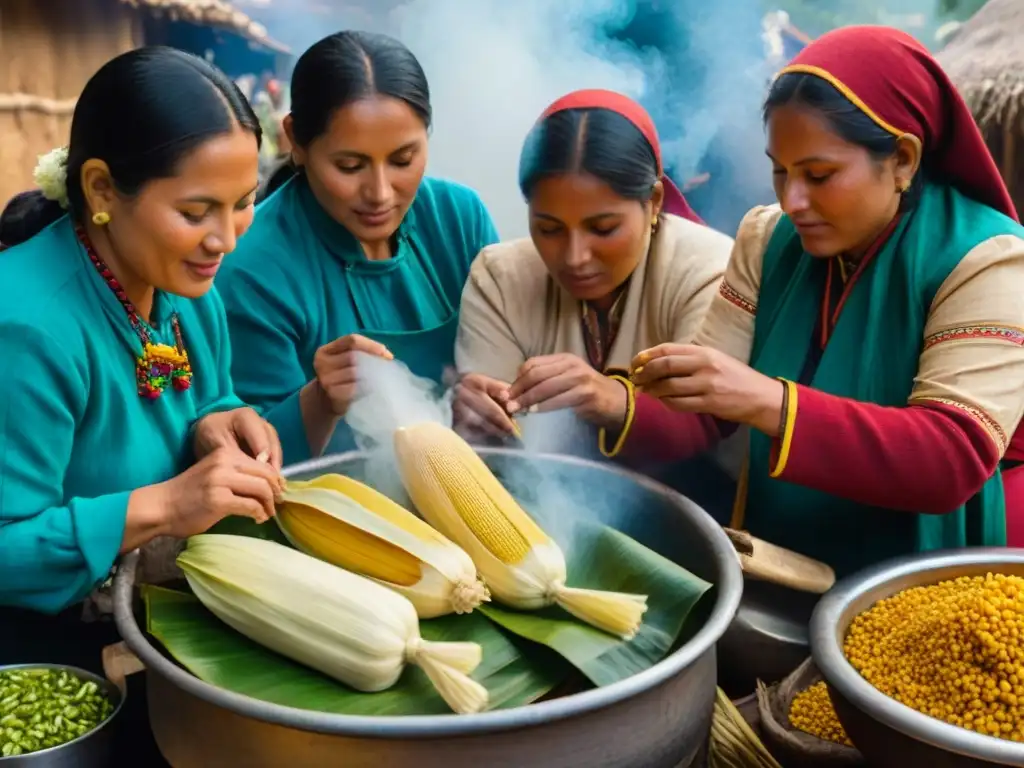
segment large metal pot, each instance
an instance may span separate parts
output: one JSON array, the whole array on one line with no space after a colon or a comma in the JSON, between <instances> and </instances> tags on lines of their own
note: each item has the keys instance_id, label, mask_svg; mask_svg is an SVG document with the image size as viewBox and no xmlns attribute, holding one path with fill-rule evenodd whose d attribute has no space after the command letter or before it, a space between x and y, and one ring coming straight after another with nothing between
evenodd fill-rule
<instances>
[{"instance_id":1,"label":"large metal pot","mask_svg":"<svg viewBox=\"0 0 1024 768\"><path fill-rule=\"evenodd\" d=\"M135 556L128 557L115 581L115 616L121 636L146 665L150 719L159 748L175 768L246 766L250 768L300 768L342 764L349 768L379 768L414 765L425 768L465 765L549 768L572 766L631 768L689 766L707 739L716 691L715 644L734 616L743 589L737 555L719 526L693 503L655 482L626 470L582 459L493 448L479 451L497 473L512 472L528 493L533 472L539 482L554 475L564 481L564 505L593 514L714 584L702 628L670 656L650 669L618 683L521 708L466 716L358 717L318 713L261 702L204 683L179 667L150 643L137 624L132 608ZM365 477L366 461L362 454L350 453L293 466L284 472L291 478L305 478L331 471Z\"/></svg>"},{"instance_id":2,"label":"large metal pot","mask_svg":"<svg viewBox=\"0 0 1024 768\"><path fill-rule=\"evenodd\" d=\"M1024 745L975 733L924 715L882 694L862 677L844 657L842 645L848 629L854 618L879 601L909 588L964 576L982 575L988 572L1024 576L1024 549L978 548L916 555L886 562L840 581L817 605L811 623L811 643L814 660L829 686L830 695L840 720L850 737L872 765L881 768L904 768L922 766L930 768L991 768L996 765L1024 767Z\"/></svg>"}]
</instances>

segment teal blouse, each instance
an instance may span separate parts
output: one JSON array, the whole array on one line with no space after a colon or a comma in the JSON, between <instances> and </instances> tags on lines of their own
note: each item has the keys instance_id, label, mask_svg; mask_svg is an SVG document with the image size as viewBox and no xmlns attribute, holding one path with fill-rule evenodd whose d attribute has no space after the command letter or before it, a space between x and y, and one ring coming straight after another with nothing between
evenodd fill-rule
<instances>
[{"instance_id":1,"label":"teal blouse","mask_svg":"<svg viewBox=\"0 0 1024 768\"><path fill-rule=\"evenodd\" d=\"M129 495L134 489L170 479L191 464L190 428L202 415L241 406L231 388L228 337L223 306L215 290L196 301L157 293L152 314L153 343L175 344L171 318L176 312L194 375L192 388L182 393L169 388L155 400L143 399L136 392L135 361L142 348L124 309L89 260L66 217L28 241L0 254L0 346L5 360L0 366L0 604L56 612L78 601L107 578L122 542Z\"/></svg>"},{"instance_id":2,"label":"teal blouse","mask_svg":"<svg viewBox=\"0 0 1024 768\"><path fill-rule=\"evenodd\" d=\"M368 261L355 237L336 222L317 202L304 177L298 175L259 206L254 223L223 267L216 281L225 302L234 356L232 374L239 397L258 408L279 432L287 464L311 457L299 406L299 390L314 377L313 361L317 348L341 336L358 333L383 343L418 375L439 381L444 368L452 366L461 295L472 261L481 249L498 241L497 231L483 203L473 189L448 181L426 177L397 234L397 251L390 260ZM340 424L327 450L337 452L355 447L351 432Z\"/></svg>"}]
</instances>

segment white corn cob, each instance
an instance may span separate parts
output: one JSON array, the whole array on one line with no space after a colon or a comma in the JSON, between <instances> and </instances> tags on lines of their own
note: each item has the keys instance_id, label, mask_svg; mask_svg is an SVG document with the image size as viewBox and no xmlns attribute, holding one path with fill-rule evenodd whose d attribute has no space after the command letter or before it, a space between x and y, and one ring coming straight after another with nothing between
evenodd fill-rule
<instances>
[{"instance_id":1,"label":"white corn cob","mask_svg":"<svg viewBox=\"0 0 1024 768\"><path fill-rule=\"evenodd\" d=\"M426 422L396 431L395 446L401 478L415 506L426 520L468 552L495 599L512 607L529 610L557 604L581 620L628 640L635 636L647 607L647 596L566 587L566 561L560 547L525 512L474 451L459 435L441 424Z\"/></svg>"},{"instance_id":2,"label":"white corn cob","mask_svg":"<svg viewBox=\"0 0 1024 768\"><path fill-rule=\"evenodd\" d=\"M468 676L480 663L483 651L478 644L467 642L432 642L421 639L416 611L405 597L372 581L273 542L241 536L206 534L192 537L177 561L197 598L218 618L253 641L321 672L359 691L373 692L384 690L396 683L407 663L421 667L450 708L459 713L477 713L487 706L488 691Z\"/></svg>"},{"instance_id":3,"label":"white corn cob","mask_svg":"<svg viewBox=\"0 0 1024 768\"><path fill-rule=\"evenodd\" d=\"M421 620L453 613L468 613L490 596L478 577L476 567L467 553L418 517L376 490L353 479L335 474L327 474L310 481L290 481L275 519L289 542L299 550L332 564L375 580L407 597L413 604Z\"/></svg>"}]
</instances>

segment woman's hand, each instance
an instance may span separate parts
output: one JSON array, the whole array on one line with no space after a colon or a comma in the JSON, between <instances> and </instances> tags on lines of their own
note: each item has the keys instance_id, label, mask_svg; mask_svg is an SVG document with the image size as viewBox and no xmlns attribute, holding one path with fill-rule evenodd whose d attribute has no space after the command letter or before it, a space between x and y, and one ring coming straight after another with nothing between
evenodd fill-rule
<instances>
[{"instance_id":1,"label":"woman's hand","mask_svg":"<svg viewBox=\"0 0 1024 768\"><path fill-rule=\"evenodd\" d=\"M563 353L531 358L521 366L516 380L509 389L505 408L510 415L523 411L551 411L570 408L581 418L604 429L620 429L624 421L627 407L627 390L623 384L598 372L586 361L576 355Z\"/></svg>"},{"instance_id":2,"label":"woman's hand","mask_svg":"<svg viewBox=\"0 0 1024 768\"><path fill-rule=\"evenodd\" d=\"M708 414L724 421L748 424L773 437L779 436L783 416L784 384L762 374L724 353L698 345L663 344L640 353L631 365L633 383L648 394L658 398L673 410Z\"/></svg>"},{"instance_id":3,"label":"woman's hand","mask_svg":"<svg viewBox=\"0 0 1024 768\"><path fill-rule=\"evenodd\" d=\"M262 524L275 514L275 500L283 490L284 482L276 470L267 463L249 456L236 447L222 447L215 450L183 473L168 481L136 490L130 495L121 553L130 551L161 535L183 538L202 533L224 518L233 515L249 517Z\"/></svg>"},{"instance_id":4,"label":"woman's hand","mask_svg":"<svg viewBox=\"0 0 1024 768\"><path fill-rule=\"evenodd\" d=\"M235 448L268 463L275 470L280 470L283 462L282 447L277 433L274 427L251 408L246 407L222 412L212 413L202 418L195 427L193 442L195 457L200 460L222 448Z\"/></svg>"},{"instance_id":5,"label":"woman's hand","mask_svg":"<svg viewBox=\"0 0 1024 768\"><path fill-rule=\"evenodd\" d=\"M357 334L351 334L337 339L319 348L315 355L313 364L316 375L316 382L326 404L335 417L343 417L357 394L357 371L358 353L362 352L389 360L393 359L393 355L384 345Z\"/></svg>"},{"instance_id":6,"label":"woman's hand","mask_svg":"<svg viewBox=\"0 0 1024 768\"><path fill-rule=\"evenodd\" d=\"M504 438L518 433L518 429L506 410L504 404L504 399L509 389L509 384L481 374L469 374L462 377L454 388L453 411L453 428L466 439L485 437Z\"/></svg>"},{"instance_id":7,"label":"woman's hand","mask_svg":"<svg viewBox=\"0 0 1024 768\"><path fill-rule=\"evenodd\" d=\"M311 456L320 456L330 441L340 419L344 417L356 396L358 386L357 365L360 352L392 360L394 355L383 345L357 334L351 334L336 339L320 347L315 354L313 363L315 378L304 386L300 393L300 409Z\"/></svg>"}]
</instances>

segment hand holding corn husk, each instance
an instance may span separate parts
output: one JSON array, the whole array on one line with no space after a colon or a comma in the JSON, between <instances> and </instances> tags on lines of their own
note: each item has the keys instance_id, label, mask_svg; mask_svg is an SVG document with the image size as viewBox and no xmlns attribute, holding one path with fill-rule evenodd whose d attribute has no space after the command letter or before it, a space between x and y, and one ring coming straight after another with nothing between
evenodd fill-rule
<instances>
[{"instance_id":1,"label":"hand holding corn husk","mask_svg":"<svg viewBox=\"0 0 1024 768\"><path fill-rule=\"evenodd\" d=\"M396 431L395 446L401 478L414 504L427 521L467 551L496 599L514 608L532 610L556 604L583 621L627 640L635 636L647 607L647 596L566 587L566 562L560 547L528 516L468 444L453 431L439 424L426 422Z\"/></svg>"},{"instance_id":2,"label":"hand holding corn husk","mask_svg":"<svg viewBox=\"0 0 1024 768\"><path fill-rule=\"evenodd\" d=\"M293 481L289 483L275 519L289 542L299 550L332 564L370 578L400 593L411 601L422 620L454 613L468 613L490 596L477 575L477 568L467 553L422 520L373 488L347 477L330 473L310 481Z\"/></svg>"},{"instance_id":3,"label":"hand holding corn husk","mask_svg":"<svg viewBox=\"0 0 1024 768\"><path fill-rule=\"evenodd\" d=\"M489 701L486 689L468 676L483 659L480 645L467 642L432 642L421 639L416 611L405 597L372 581L271 541L238 536L203 534L192 538L177 560L198 600L211 612L241 634L270 649L321 672L360 691L377 692L393 686L409 663L420 667L452 709L460 714L483 711Z\"/></svg>"}]
</instances>

